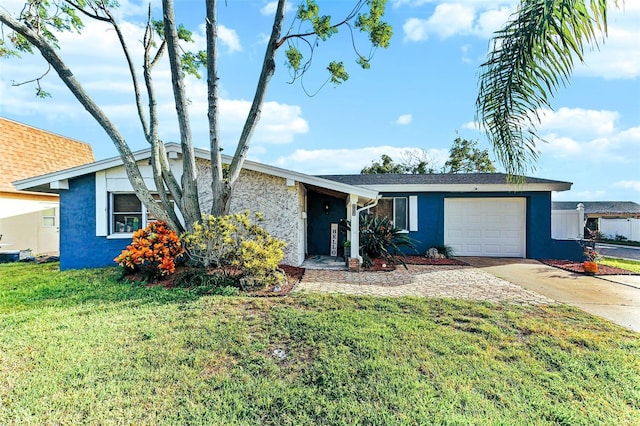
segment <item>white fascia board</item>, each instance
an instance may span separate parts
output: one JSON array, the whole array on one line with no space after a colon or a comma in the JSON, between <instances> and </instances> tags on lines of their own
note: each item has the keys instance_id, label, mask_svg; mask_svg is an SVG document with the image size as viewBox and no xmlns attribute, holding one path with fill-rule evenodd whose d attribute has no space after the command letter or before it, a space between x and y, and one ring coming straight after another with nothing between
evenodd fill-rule
<instances>
[{"instance_id":1,"label":"white fascia board","mask_svg":"<svg viewBox=\"0 0 640 426\"><path fill-rule=\"evenodd\" d=\"M379 193L375 189L341 183L330 180L293 171L248 160L244 160L243 169L249 170L286 179L324 188L347 194L354 194L366 199L375 199ZM196 157L203 159L210 160L209 150L195 149ZM231 157L226 155L222 155L222 162L227 164L231 163Z\"/></svg>"},{"instance_id":2,"label":"white fascia board","mask_svg":"<svg viewBox=\"0 0 640 426\"><path fill-rule=\"evenodd\" d=\"M52 182L73 178L124 165L121 158L118 156L55 172L50 173L43 175L24 179L13 182L17 190L28 190L43 185L47 185ZM133 153L135 160L139 161L150 157L150 148Z\"/></svg>"},{"instance_id":3,"label":"white fascia board","mask_svg":"<svg viewBox=\"0 0 640 426\"><path fill-rule=\"evenodd\" d=\"M246 160L243 167L245 169L296 181L349 194L355 194L366 199L375 199L378 193L375 189L341 183L297 172ZM113 168L122 166L122 159L119 156L40 176L24 179L14 182L14 184L18 190L27 190L56 181L64 180ZM165 148L171 158L181 155L179 143L166 143ZM133 153L135 160L139 161L150 157L151 149L147 148ZM194 148L195 157L210 160L211 156L209 151L201 148ZM222 159L223 163L231 163L231 157L223 154Z\"/></svg>"},{"instance_id":4,"label":"white fascia board","mask_svg":"<svg viewBox=\"0 0 640 426\"><path fill-rule=\"evenodd\" d=\"M461 192L469 193L476 192L480 193L489 192L500 192L511 193L534 192L561 191L571 190L571 183L559 182L555 183L513 184L448 184L438 184L428 185L416 184L394 185L390 184L384 185L362 185L362 187L372 189L382 193L407 193L430 192Z\"/></svg>"}]
</instances>

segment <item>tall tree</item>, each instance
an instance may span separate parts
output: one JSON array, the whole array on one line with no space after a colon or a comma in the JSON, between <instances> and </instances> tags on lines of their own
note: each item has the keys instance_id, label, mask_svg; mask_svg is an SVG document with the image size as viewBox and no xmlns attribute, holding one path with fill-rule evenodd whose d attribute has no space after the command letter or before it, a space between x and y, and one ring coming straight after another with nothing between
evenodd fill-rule
<instances>
[{"instance_id":1,"label":"tall tree","mask_svg":"<svg viewBox=\"0 0 640 426\"><path fill-rule=\"evenodd\" d=\"M434 162L427 152L419 148L408 150L403 154L400 162L396 163L390 156L385 154L381 155L380 161L372 161L372 164L363 168L360 173L365 174L427 174L434 173L435 169L433 167Z\"/></svg>"},{"instance_id":2,"label":"tall tree","mask_svg":"<svg viewBox=\"0 0 640 426\"><path fill-rule=\"evenodd\" d=\"M162 20L153 19L150 5L143 40L142 72L144 88L140 84L137 69L114 11L118 4L116 0L28 0L19 14L15 17L0 7L0 56L11 56L38 51L70 91L106 132L116 146L136 195L154 216L166 221L177 230L184 229L174 211L169 194L185 219L185 225L188 230L201 216L197 182L197 175L185 83L186 74L198 75L200 66L205 67L208 92L208 114L213 196L212 214L217 215L228 212L230 200L249 148L253 132L258 122L270 80L276 69L276 53L283 48L294 79L300 78L309 69L314 50L343 27L349 27L358 64L366 70L375 47L388 47L392 33L391 27L382 20L387 0L357 0L341 20L332 20L331 16L321 14L316 0L305 0L298 7L289 32L282 33L287 0L278 0L274 20L250 110L247 116L229 169L223 173L219 124L218 29L217 0L206 0L206 51L189 51L186 44L193 39L189 30L177 23L173 0L162 0ZM84 26L82 19L101 21L111 25L119 41L125 63L129 69L138 117L146 139L151 148L154 182L161 199L158 204L144 181L128 143L110 118L78 80L61 55L56 34L65 31L81 32ZM168 57L183 159L181 183L172 173L166 151L158 129L157 101L152 71L164 56ZM347 80L349 76L342 62L332 60L327 66L329 82L339 84ZM372 47L370 56L361 55L355 47L354 28L366 34ZM40 84L42 78L36 78L38 96L48 95ZM300 46L308 48L308 57L304 56ZM143 90L149 103L143 106Z\"/></svg>"},{"instance_id":3,"label":"tall tree","mask_svg":"<svg viewBox=\"0 0 640 426\"><path fill-rule=\"evenodd\" d=\"M509 174L514 176L525 175L529 168L534 168L538 156L536 126L540 123L539 108L550 107L550 100L559 86L568 84L574 65L574 57L582 61L586 45L598 47L599 41L604 40L607 34L607 12L608 0L521 0L518 10L502 30L498 31L492 41L492 46L487 60L481 67L479 94L476 102L478 118L494 147L494 152Z\"/></svg>"},{"instance_id":4,"label":"tall tree","mask_svg":"<svg viewBox=\"0 0 640 426\"><path fill-rule=\"evenodd\" d=\"M443 170L444 173L466 173L481 172L490 173L497 172L490 158L487 150L480 150L477 146L479 141L471 141L459 137L455 139L449 153L449 158L445 163Z\"/></svg>"},{"instance_id":5,"label":"tall tree","mask_svg":"<svg viewBox=\"0 0 640 426\"><path fill-rule=\"evenodd\" d=\"M393 159L389 156L384 153L381 157L380 161L373 161L370 166L366 166L361 170L360 174L401 174L405 173L404 169L401 164L395 163Z\"/></svg>"}]
</instances>

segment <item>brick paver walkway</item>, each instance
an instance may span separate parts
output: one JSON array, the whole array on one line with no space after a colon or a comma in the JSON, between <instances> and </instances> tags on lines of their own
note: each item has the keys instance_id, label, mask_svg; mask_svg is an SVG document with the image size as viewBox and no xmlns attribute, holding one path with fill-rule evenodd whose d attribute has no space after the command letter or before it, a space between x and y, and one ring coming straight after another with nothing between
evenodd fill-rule
<instances>
[{"instance_id":1,"label":"brick paver walkway","mask_svg":"<svg viewBox=\"0 0 640 426\"><path fill-rule=\"evenodd\" d=\"M535 305L556 303L551 299L494 276L479 269L471 267L420 265L408 265L408 270L400 266L393 272L364 272L356 273L344 271L317 270L307 269L301 281L292 291L297 292L340 293L358 295L387 296L393 297L410 296L453 298L495 302L508 302Z\"/></svg>"}]
</instances>

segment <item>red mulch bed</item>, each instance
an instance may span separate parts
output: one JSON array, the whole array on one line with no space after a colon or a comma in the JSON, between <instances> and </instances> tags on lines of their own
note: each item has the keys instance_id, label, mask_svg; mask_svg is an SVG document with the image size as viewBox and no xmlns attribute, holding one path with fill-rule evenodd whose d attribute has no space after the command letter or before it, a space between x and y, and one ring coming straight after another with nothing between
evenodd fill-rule
<instances>
[{"instance_id":1,"label":"red mulch bed","mask_svg":"<svg viewBox=\"0 0 640 426\"><path fill-rule=\"evenodd\" d=\"M540 262L550 266L569 271L583 274L592 275L584 271L583 262L576 262L565 260L541 259ZM598 272L594 275L639 275L634 272L619 268L598 264Z\"/></svg>"},{"instance_id":2,"label":"red mulch bed","mask_svg":"<svg viewBox=\"0 0 640 426\"><path fill-rule=\"evenodd\" d=\"M435 259L422 256L407 256L404 260L407 265L453 265L468 266L468 263L455 259L450 259L446 258L442 259ZM395 270L398 265L402 268L402 265L399 260L396 264L389 264L383 258L372 259L374 265L369 268L364 268L365 271L386 272Z\"/></svg>"},{"instance_id":3,"label":"red mulch bed","mask_svg":"<svg viewBox=\"0 0 640 426\"><path fill-rule=\"evenodd\" d=\"M280 285L279 288L270 287L260 290L241 293L244 295L260 297L270 297L287 295L292 289L301 279L304 273L304 269L287 265L280 265L279 268L286 274L287 278L286 284ZM174 273L166 277L162 277L152 283L146 284L149 286L161 286L170 289L176 287L176 279L184 272L191 268L179 265ZM145 278L140 274L132 274L124 277L125 280L134 283L140 283L145 282ZM212 268L208 273L213 273L218 271Z\"/></svg>"}]
</instances>

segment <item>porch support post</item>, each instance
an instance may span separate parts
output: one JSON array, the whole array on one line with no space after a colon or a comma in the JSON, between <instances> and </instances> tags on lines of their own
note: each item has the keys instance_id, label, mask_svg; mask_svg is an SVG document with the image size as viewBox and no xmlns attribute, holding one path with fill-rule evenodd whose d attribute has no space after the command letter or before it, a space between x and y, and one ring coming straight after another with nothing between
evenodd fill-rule
<instances>
[{"instance_id":1,"label":"porch support post","mask_svg":"<svg viewBox=\"0 0 640 426\"><path fill-rule=\"evenodd\" d=\"M351 244L350 251L351 249L350 256L353 259L358 259L360 263L362 260L359 254L359 223L358 204L357 206L358 199L358 195L350 194L348 198L347 207L347 215L350 219L350 238Z\"/></svg>"}]
</instances>

